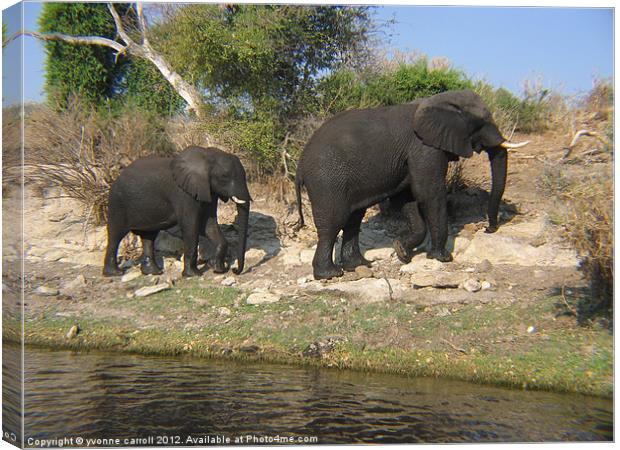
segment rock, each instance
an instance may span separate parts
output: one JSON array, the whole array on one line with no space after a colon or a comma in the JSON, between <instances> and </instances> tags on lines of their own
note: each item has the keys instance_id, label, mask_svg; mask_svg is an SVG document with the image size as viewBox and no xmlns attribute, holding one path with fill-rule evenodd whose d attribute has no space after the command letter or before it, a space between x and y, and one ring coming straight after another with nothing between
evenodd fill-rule
<instances>
[{"instance_id":1,"label":"rock","mask_svg":"<svg viewBox=\"0 0 620 450\"><path fill-rule=\"evenodd\" d=\"M126 283L124 282L129 282L138 278L142 275L141 270L136 268L131 270L124 274L121 278L121 282Z\"/></svg>"},{"instance_id":2,"label":"rock","mask_svg":"<svg viewBox=\"0 0 620 450\"><path fill-rule=\"evenodd\" d=\"M232 313L230 309L226 307L219 307L217 310L218 315L221 316L230 316Z\"/></svg>"},{"instance_id":3,"label":"rock","mask_svg":"<svg viewBox=\"0 0 620 450\"><path fill-rule=\"evenodd\" d=\"M247 304L256 305L275 303L279 301L282 296L274 294L267 292L254 292L249 295L246 301Z\"/></svg>"},{"instance_id":4,"label":"rock","mask_svg":"<svg viewBox=\"0 0 620 450\"><path fill-rule=\"evenodd\" d=\"M35 291L36 294L44 296L56 296L60 293L58 289L49 287L44 285L38 287Z\"/></svg>"},{"instance_id":5,"label":"rock","mask_svg":"<svg viewBox=\"0 0 620 450\"><path fill-rule=\"evenodd\" d=\"M418 254L413 258L411 262L400 267L400 272L405 273L412 273L424 271L426 272L433 271L438 271L442 269L443 263L437 260L433 259L427 259L425 254Z\"/></svg>"},{"instance_id":6,"label":"rock","mask_svg":"<svg viewBox=\"0 0 620 450\"><path fill-rule=\"evenodd\" d=\"M71 339L77 336L81 330L80 329L78 325L73 325L69 330L66 335L67 340L68 339Z\"/></svg>"},{"instance_id":7,"label":"rock","mask_svg":"<svg viewBox=\"0 0 620 450\"><path fill-rule=\"evenodd\" d=\"M527 333L530 334L534 333L536 332L536 328L533 326L529 326L527 329Z\"/></svg>"},{"instance_id":8,"label":"rock","mask_svg":"<svg viewBox=\"0 0 620 450\"><path fill-rule=\"evenodd\" d=\"M235 285L237 282L236 278L231 276L232 277L227 277L222 280L220 284L228 287Z\"/></svg>"},{"instance_id":9,"label":"rock","mask_svg":"<svg viewBox=\"0 0 620 450\"><path fill-rule=\"evenodd\" d=\"M307 279L309 278L304 276L297 279L297 285L301 287L305 287L307 284L309 280Z\"/></svg>"},{"instance_id":10,"label":"rock","mask_svg":"<svg viewBox=\"0 0 620 450\"><path fill-rule=\"evenodd\" d=\"M488 259L484 259L483 261L479 263L476 267L476 271L479 273L483 273L488 272L492 269L492 265Z\"/></svg>"},{"instance_id":11,"label":"rock","mask_svg":"<svg viewBox=\"0 0 620 450\"><path fill-rule=\"evenodd\" d=\"M311 264L314 257L315 250L309 249L305 249L300 252L299 257L302 264Z\"/></svg>"},{"instance_id":12,"label":"rock","mask_svg":"<svg viewBox=\"0 0 620 450\"><path fill-rule=\"evenodd\" d=\"M257 248L252 248L247 250L245 256L246 261L249 266L255 265L261 262L266 255L267 257L267 253L265 250Z\"/></svg>"},{"instance_id":13,"label":"rock","mask_svg":"<svg viewBox=\"0 0 620 450\"><path fill-rule=\"evenodd\" d=\"M467 279L467 274L456 272L418 272L411 275L411 282L414 288L432 287L442 289L455 289Z\"/></svg>"},{"instance_id":14,"label":"rock","mask_svg":"<svg viewBox=\"0 0 620 450\"><path fill-rule=\"evenodd\" d=\"M72 290L78 288L87 286L86 285L86 280L84 276L85 275L79 274L76 278L64 284L62 288L65 290Z\"/></svg>"},{"instance_id":15,"label":"rock","mask_svg":"<svg viewBox=\"0 0 620 450\"><path fill-rule=\"evenodd\" d=\"M47 219L51 222L60 222L67 218L69 214L66 212L52 212L54 213L50 213L47 215Z\"/></svg>"},{"instance_id":16,"label":"rock","mask_svg":"<svg viewBox=\"0 0 620 450\"><path fill-rule=\"evenodd\" d=\"M398 299L402 297L405 291L403 284L397 279L372 278L368 279L362 279L354 281L343 281L323 284L319 282L308 283L307 288L313 291L339 291L351 295L352 300L363 304L387 301L393 299Z\"/></svg>"},{"instance_id":17,"label":"rock","mask_svg":"<svg viewBox=\"0 0 620 450\"><path fill-rule=\"evenodd\" d=\"M491 289L492 285L490 282L485 280L481 282L481 290L486 290Z\"/></svg>"},{"instance_id":18,"label":"rock","mask_svg":"<svg viewBox=\"0 0 620 450\"><path fill-rule=\"evenodd\" d=\"M478 232L468 247L460 256L461 261L465 261L477 263L486 259L493 264L512 264L530 267L535 266L577 267L578 261L575 251L558 248L550 244L546 244L536 248L516 238L495 233L490 234Z\"/></svg>"},{"instance_id":19,"label":"rock","mask_svg":"<svg viewBox=\"0 0 620 450\"><path fill-rule=\"evenodd\" d=\"M355 272L360 278L371 278L373 277L373 273L371 269L365 266L360 266L356 267Z\"/></svg>"},{"instance_id":20,"label":"rock","mask_svg":"<svg viewBox=\"0 0 620 450\"><path fill-rule=\"evenodd\" d=\"M145 297L165 290L170 289L170 285L167 283L161 283L163 284L158 284L150 286L146 286L139 289L134 292L136 297Z\"/></svg>"},{"instance_id":21,"label":"rock","mask_svg":"<svg viewBox=\"0 0 620 450\"><path fill-rule=\"evenodd\" d=\"M45 260L54 262L66 257L67 255L65 251L63 250L57 249L53 249L44 253L43 257Z\"/></svg>"},{"instance_id":22,"label":"rock","mask_svg":"<svg viewBox=\"0 0 620 450\"><path fill-rule=\"evenodd\" d=\"M302 355L306 357L320 358L324 356L333 350L336 346L338 344L342 342L346 342L347 338L343 336L331 336L316 341L312 343L302 351Z\"/></svg>"},{"instance_id":23,"label":"rock","mask_svg":"<svg viewBox=\"0 0 620 450\"><path fill-rule=\"evenodd\" d=\"M389 260L395 252L393 248L389 247L383 248L376 248L368 250L364 253L364 257L369 261L384 260Z\"/></svg>"},{"instance_id":24,"label":"rock","mask_svg":"<svg viewBox=\"0 0 620 450\"><path fill-rule=\"evenodd\" d=\"M461 253L470 245L471 241L467 237L461 236L456 236L453 240L452 248L453 248L452 252L456 254L460 254Z\"/></svg>"},{"instance_id":25,"label":"rock","mask_svg":"<svg viewBox=\"0 0 620 450\"><path fill-rule=\"evenodd\" d=\"M480 291L482 287L480 282L474 278L470 278L463 283L463 289L467 290L469 292L476 292Z\"/></svg>"}]
</instances>

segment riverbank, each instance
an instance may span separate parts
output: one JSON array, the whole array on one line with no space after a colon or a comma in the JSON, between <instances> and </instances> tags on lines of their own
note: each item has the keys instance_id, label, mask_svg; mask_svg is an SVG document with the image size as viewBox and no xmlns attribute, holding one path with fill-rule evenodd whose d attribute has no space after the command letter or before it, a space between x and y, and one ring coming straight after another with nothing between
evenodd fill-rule
<instances>
[{"instance_id":1,"label":"riverbank","mask_svg":"<svg viewBox=\"0 0 620 450\"><path fill-rule=\"evenodd\" d=\"M79 203L51 190L26 189L24 267L22 274L20 240L13 232L21 228L21 193L13 185L3 191L3 339L19 342L22 286L25 303L24 339L26 344L80 350L98 349L149 354L189 354L199 356L313 365L419 376L440 377L520 388L572 392L608 397L613 393L613 339L611 317L589 315L590 293L574 248L560 237L559 224L553 219L555 200L537 185L547 168L564 158L564 137L548 134L514 137L518 140L530 140L532 144L511 155L508 182L500 209L501 226L495 234L485 233L488 192L488 160L479 154L464 162L462 175L469 186L449 195L450 227L448 246L455 258L448 264L426 259L423 247L408 265L402 265L393 251L392 241L405 227L402 217L370 208L361 226L360 247L372 265L329 282L313 280L311 262L317 238L305 200L307 227L296 233L292 225L297 220L291 191L274 200L273 186L251 185L252 199L245 273L217 275L209 270L199 279L181 279L182 242L173 231L160 233L155 247L164 273L159 276L142 276L136 264L141 248L132 236L123 241L119 255L127 272L123 278L106 278L100 275L106 241L105 227L88 224L88 214ZM233 256L238 237L234 224L235 207L221 202L217 216ZM610 162L604 161L565 165L575 172L594 173L610 169ZM209 257L209 243L201 240L201 253ZM163 290L143 297L144 289Z\"/></svg>"},{"instance_id":2,"label":"riverbank","mask_svg":"<svg viewBox=\"0 0 620 450\"><path fill-rule=\"evenodd\" d=\"M527 302L515 302L508 304L433 306L422 307L405 302L359 304L344 295L325 293L283 297L271 304L251 305L246 302L250 293L233 287L222 287L207 279L180 280L170 289L142 298L122 295L105 298L91 297L99 308L60 308L52 302L38 307L27 316L24 325L25 344L82 351L94 349L161 355L187 354L204 357L312 365L399 374L414 377L439 377L526 389L537 389L611 397L613 390L613 339L609 330L598 327L578 327L570 316L561 316L562 295L546 296ZM4 341L19 341L20 323L4 315L3 333ZM153 283L152 277L141 277L128 283L132 291ZM70 331L75 324L80 332ZM116 314L103 314L105 309Z\"/></svg>"}]
</instances>

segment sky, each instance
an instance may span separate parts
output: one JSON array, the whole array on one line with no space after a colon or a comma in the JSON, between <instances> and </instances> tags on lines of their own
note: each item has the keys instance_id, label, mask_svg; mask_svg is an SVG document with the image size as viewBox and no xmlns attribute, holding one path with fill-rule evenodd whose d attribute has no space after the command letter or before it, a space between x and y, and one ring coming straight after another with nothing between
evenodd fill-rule
<instances>
[{"instance_id":1,"label":"sky","mask_svg":"<svg viewBox=\"0 0 620 450\"><path fill-rule=\"evenodd\" d=\"M541 81L544 86L570 96L581 96L592 88L594 78L604 78L613 76L613 33L614 17L612 8L511 7L415 6L382 6L375 9L375 18L379 24L387 24L392 18L396 22L378 37L384 38L382 46L388 53L395 51L424 54L429 58L446 57L456 68L477 79L484 79L496 87L504 87L518 95L522 94L525 81ZM43 100L44 66L45 57L42 43L31 37L24 37L24 100L38 102ZM17 71L11 69L19 58L20 40L10 43L3 53L3 105L19 102ZM40 2L24 2L24 28L36 29L41 6ZM9 35L17 29L16 20L11 20L15 8L3 11L3 21L9 25Z\"/></svg>"}]
</instances>

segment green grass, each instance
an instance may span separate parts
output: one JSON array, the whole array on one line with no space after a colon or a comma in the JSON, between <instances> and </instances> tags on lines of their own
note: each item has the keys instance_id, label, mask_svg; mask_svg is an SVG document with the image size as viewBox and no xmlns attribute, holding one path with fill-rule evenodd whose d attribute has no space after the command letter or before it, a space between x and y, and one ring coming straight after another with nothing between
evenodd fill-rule
<instances>
[{"instance_id":1,"label":"green grass","mask_svg":"<svg viewBox=\"0 0 620 450\"><path fill-rule=\"evenodd\" d=\"M83 308L77 318L56 316L57 309L50 307L36 317L26 318L24 336L26 344L73 349L110 349L119 351L161 355L191 354L201 357L220 357L323 366L421 376L441 377L521 388L573 392L610 397L613 391L613 338L608 330L576 326L570 319L556 318L558 297L548 297L525 304L518 302L508 306L484 305L460 305L450 308L450 314L438 316L435 309L403 303L380 303L357 305L349 299L330 294L294 298L284 297L277 303L257 306L245 304L246 294L238 289L221 287L190 280L180 283L173 289L143 298L107 300L106 307L124 313L103 315ZM330 336L341 336L346 339L323 358L304 358L301 353L310 343ZM20 322L4 317L4 336L5 340L20 341ZM66 333L75 322L83 330L73 339L65 338ZM240 350L249 345L257 345L261 351L252 354ZM218 309L227 307L230 315L221 315ZM536 333L527 333L528 325L536 326ZM394 339L393 330L398 330L400 339Z\"/></svg>"}]
</instances>

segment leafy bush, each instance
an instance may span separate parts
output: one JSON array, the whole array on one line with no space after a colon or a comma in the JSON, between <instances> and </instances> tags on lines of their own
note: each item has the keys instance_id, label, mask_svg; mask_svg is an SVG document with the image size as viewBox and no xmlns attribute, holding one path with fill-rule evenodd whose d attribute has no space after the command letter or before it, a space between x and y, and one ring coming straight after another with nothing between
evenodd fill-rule
<instances>
[{"instance_id":1,"label":"leafy bush","mask_svg":"<svg viewBox=\"0 0 620 450\"><path fill-rule=\"evenodd\" d=\"M445 91L472 88L472 84L463 73L448 66L430 68L426 58L421 58L412 63L402 63L393 68L389 68L376 74L374 71L357 73L350 69L342 69L331 74L323 79L318 86L318 91L321 98L321 112L327 115L336 113L347 109L399 104L408 102L418 98L430 96Z\"/></svg>"},{"instance_id":2,"label":"leafy bush","mask_svg":"<svg viewBox=\"0 0 620 450\"><path fill-rule=\"evenodd\" d=\"M168 139L163 122L154 115L148 115L129 106L122 114L99 112L74 99L63 112L57 112L46 106L37 107L27 116L25 126L25 182L32 182L41 187L60 187L64 195L78 200L87 208L86 215L97 224L105 222L108 192L111 184L117 177L121 169L138 157L154 154L165 155L173 153L175 149Z\"/></svg>"}]
</instances>

